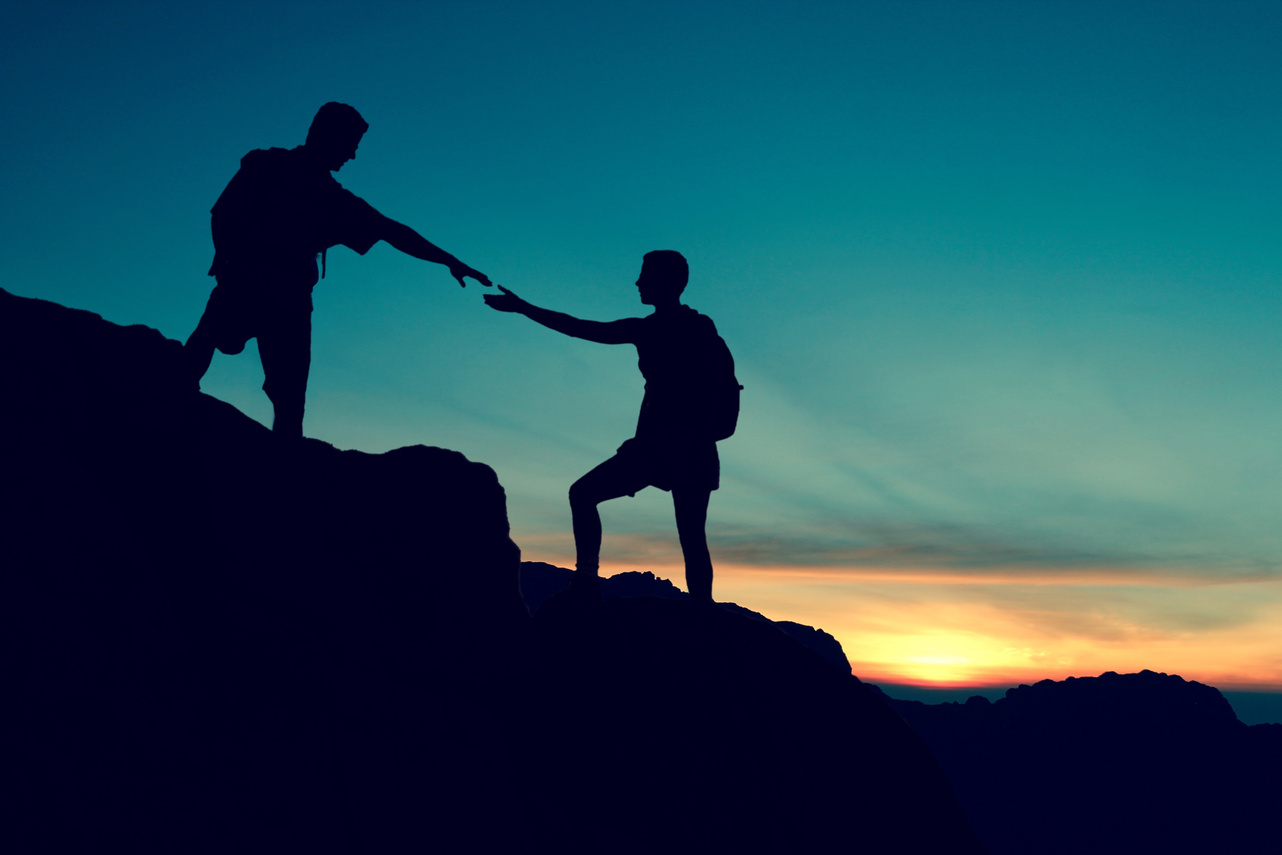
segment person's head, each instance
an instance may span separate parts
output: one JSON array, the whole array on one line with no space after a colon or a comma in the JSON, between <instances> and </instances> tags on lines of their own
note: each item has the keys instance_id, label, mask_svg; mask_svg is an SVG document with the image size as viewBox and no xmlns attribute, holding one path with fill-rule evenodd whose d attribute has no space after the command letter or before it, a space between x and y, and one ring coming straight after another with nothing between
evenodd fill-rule
<instances>
[{"instance_id":1,"label":"person's head","mask_svg":"<svg viewBox=\"0 0 1282 855\"><path fill-rule=\"evenodd\" d=\"M336 102L330 102L323 105L316 114L309 129L305 143L306 147L316 154L327 170L338 170L349 160L353 159L360 141L369 126L356 109L349 105Z\"/></svg>"},{"instance_id":2,"label":"person's head","mask_svg":"<svg viewBox=\"0 0 1282 855\"><path fill-rule=\"evenodd\" d=\"M687 261L680 253L672 250L657 250L646 253L643 257L642 269L636 283L642 304L655 305L659 302L678 299L686 286L689 274Z\"/></svg>"}]
</instances>

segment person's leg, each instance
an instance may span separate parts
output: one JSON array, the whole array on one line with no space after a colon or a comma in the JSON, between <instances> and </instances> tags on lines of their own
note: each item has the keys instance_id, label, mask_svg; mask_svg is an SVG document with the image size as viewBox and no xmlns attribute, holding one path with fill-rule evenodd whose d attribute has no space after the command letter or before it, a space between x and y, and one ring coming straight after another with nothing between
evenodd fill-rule
<instances>
[{"instance_id":1,"label":"person's leg","mask_svg":"<svg viewBox=\"0 0 1282 855\"><path fill-rule=\"evenodd\" d=\"M617 455L599 465L576 481L569 490L569 496L576 549L576 564L579 571L591 576L598 575L602 528L597 506L604 501L635 493L649 485L635 466L623 457Z\"/></svg>"},{"instance_id":2,"label":"person's leg","mask_svg":"<svg viewBox=\"0 0 1282 855\"><path fill-rule=\"evenodd\" d=\"M693 601L712 602L713 569L706 537L706 520L710 494L709 489L676 487L672 491L677 528L685 562L687 588Z\"/></svg>"},{"instance_id":3,"label":"person's leg","mask_svg":"<svg viewBox=\"0 0 1282 855\"><path fill-rule=\"evenodd\" d=\"M183 357L188 375L198 389L201 380L211 364L218 338L218 331L226 314L225 301L226 294L217 285L212 291L196 328L186 341L183 348Z\"/></svg>"},{"instance_id":4,"label":"person's leg","mask_svg":"<svg viewBox=\"0 0 1282 855\"><path fill-rule=\"evenodd\" d=\"M249 317L250 307L244 298L243 290L228 284L218 284L213 290L196 328L184 344L183 357L188 375L197 388L210 365L216 348L228 354L240 353L251 335L252 323Z\"/></svg>"},{"instance_id":5,"label":"person's leg","mask_svg":"<svg viewBox=\"0 0 1282 855\"><path fill-rule=\"evenodd\" d=\"M274 411L273 432L282 439L301 439L310 360L311 313L309 307L279 313L258 337L259 350L265 377L263 388L273 404Z\"/></svg>"},{"instance_id":6,"label":"person's leg","mask_svg":"<svg viewBox=\"0 0 1282 855\"><path fill-rule=\"evenodd\" d=\"M201 321L185 343L183 347L183 357L186 364L187 375L195 384L198 389L203 377L211 364L215 348L214 337L203 315Z\"/></svg>"}]
</instances>

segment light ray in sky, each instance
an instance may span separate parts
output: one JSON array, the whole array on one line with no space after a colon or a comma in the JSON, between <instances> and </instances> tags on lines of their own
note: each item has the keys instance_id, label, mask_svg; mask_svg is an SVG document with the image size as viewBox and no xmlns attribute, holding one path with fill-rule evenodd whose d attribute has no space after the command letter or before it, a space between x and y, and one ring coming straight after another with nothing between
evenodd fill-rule
<instances>
[{"instance_id":1,"label":"light ray in sky","mask_svg":"<svg viewBox=\"0 0 1282 855\"><path fill-rule=\"evenodd\" d=\"M1281 5L1274 3L745 2L741 3L47 3L0 6L0 80L9 121L0 140L0 233L5 236L6 288L186 338L209 296L209 209L249 149L300 144L315 108L332 99L354 104L371 124L357 157L336 176L345 187L535 303L600 321L642 314L633 285L644 251L677 248L692 264L687 303L716 320L746 388L739 432L722 446L722 483L708 514L718 597L835 632L866 673L929 681L994 681L1145 668L1248 685L1278 685L1282 491L1282 296ZM643 389L633 349L575 342L486 309L475 283L464 291L441 269L379 246L363 257L336 248L316 293L307 434L371 452L418 443L454 448L494 468L507 492L513 534L528 559L573 565L566 489L632 434ZM605 505L605 561L681 580L670 497L653 491ZM253 350L215 360L205 388L266 423L271 417Z\"/></svg>"}]
</instances>

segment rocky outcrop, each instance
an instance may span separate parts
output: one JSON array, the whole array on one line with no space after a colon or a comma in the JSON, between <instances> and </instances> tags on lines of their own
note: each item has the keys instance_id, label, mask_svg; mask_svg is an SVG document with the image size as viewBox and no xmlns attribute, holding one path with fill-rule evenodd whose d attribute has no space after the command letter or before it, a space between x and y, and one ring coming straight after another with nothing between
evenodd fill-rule
<instances>
[{"instance_id":1,"label":"rocky outcrop","mask_svg":"<svg viewBox=\"0 0 1282 855\"><path fill-rule=\"evenodd\" d=\"M492 469L448 450L418 446L375 455L339 450L317 440L280 448L265 428L182 380L179 344L146 327L119 327L91 314L0 292L0 391L6 404L2 441L6 602L22 653L8 697L23 721L24 792L50 851L370 851L407 835L441 843L455 833L500 845L524 837L519 824L494 821L522 804L511 711L525 703L529 621L518 587L519 550L509 537L504 493Z\"/></svg>"},{"instance_id":2,"label":"rocky outcrop","mask_svg":"<svg viewBox=\"0 0 1282 855\"><path fill-rule=\"evenodd\" d=\"M966 702L933 705L897 700L889 701L926 741L944 767L980 838L994 855L1005 853L1264 852L1278 848L1277 807L1282 801L1282 725L1243 726L1217 689L1171 675L1147 671L1125 675L1109 672L1097 677L1041 682L1012 689L994 704L979 695Z\"/></svg>"},{"instance_id":3,"label":"rocky outcrop","mask_svg":"<svg viewBox=\"0 0 1282 855\"><path fill-rule=\"evenodd\" d=\"M896 714L858 681L761 618L650 596L619 596L600 604L552 597L532 620L518 590L520 554L509 537L504 494L492 470L451 450L418 446L372 456L312 441L280 446L263 427L183 381L178 344L145 327L119 327L91 314L0 292L0 394L7 405L1 440L6 626L15 638L6 677L10 777L21 783L19 800L8 805L37 851L217 852L568 851L886 851L902 840L952 852L976 852L976 844L936 762Z\"/></svg>"},{"instance_id":4,"label":"rocky outcrop","mask_svg":"<svg viewBox=\"0 0 1282 855\"><path fill-rule=\"evenodd\" d=\"M582 852L729 851L768 852L981 852L934 759L898 715L857 680L787 636L770 622L684 600L619 596L594 605L574 603L573 590L542 605L533 620L546 655L547 702L542 756L539 766L559 795L558 827Z\"/></svg>"},{"instance_id":5,"label":"rocky outcrop","mask_svg":"<svg viewBox=\"0 0 1282 855\"><path fill-rule=\"evenodd\" d=\"M783 633L809 649L845 673L850 673L851 669L840 643L830 634L820 629L789 621L771 621L759 613L734 603L717 603L719 608L756 620L770 622ZM658 577L652 572L628 571L601 579L601 594L603 599L644 596L664 599L689 600L688 594L668 580ZM535 612L550 597L567 589L573 576L573 571L543 562L525 562L521 564L521 589L526 603L531 612Z\"/></svg>"}]
</instances>

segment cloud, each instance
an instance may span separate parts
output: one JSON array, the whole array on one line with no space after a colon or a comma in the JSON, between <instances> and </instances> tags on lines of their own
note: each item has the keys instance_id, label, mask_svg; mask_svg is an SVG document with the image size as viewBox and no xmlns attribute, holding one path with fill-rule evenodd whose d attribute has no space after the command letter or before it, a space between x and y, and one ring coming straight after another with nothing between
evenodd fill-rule
<instances>
[{"instance_id":1,"label":"cloud","mask_svg":"<svg viewBox=\"0 0 1282 855\"><path fill-rule=\"evenodd\" d=\"M753 563L926 565L980 568L1029 567L1152 567L1227 576L1272 575L1282 568L1282 536L1263 509L1277 505L1260 489L1277 490L1259 478L1228 478L1223 468L1208 468L1209 459L1231 460L1236 450L1188 446L1187 439L1159 424L1139 422L1092 378L1071 373L1034 396L1039 379L1034 371L1019 380L1026 393L952 409L953 421L928 418L928 395L882 394L853 375L829 377L843 405L823 411L811 392L799 392L768 376L750 377L760 414L745 419L743 433L723 446L723 491L715 496L709 517L731 559ZM907 429L889 430L895 411ZM981 394L996 396L1000 382ZM844 407L849 418L832 419ZM973 371L966 383L980 384Z\"/></svg>"}]
</instances>

